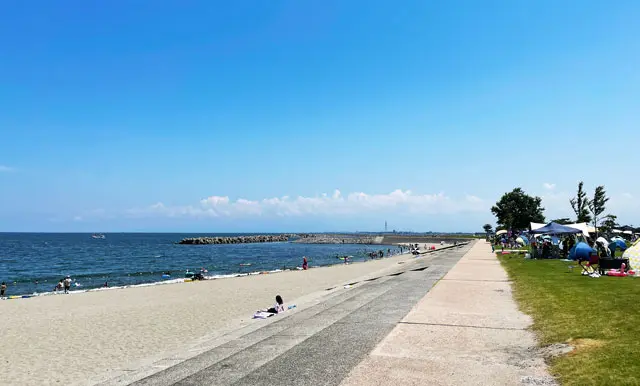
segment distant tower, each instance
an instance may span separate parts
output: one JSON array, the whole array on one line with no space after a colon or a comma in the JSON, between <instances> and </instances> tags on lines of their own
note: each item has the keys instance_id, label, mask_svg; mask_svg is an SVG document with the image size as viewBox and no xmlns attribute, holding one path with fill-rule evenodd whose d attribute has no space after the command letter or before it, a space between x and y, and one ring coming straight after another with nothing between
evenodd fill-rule
<instances>
[{"instance_id":1,"label":"distant tower","mask_svg":"<svg viewBox=\"0 0 640 386\"><path fill-rule=\"evenodd\" d=\"M385 233L386 233L388 229L387 222L386 220L385 222Z\"/></svg>"}]
</instances>

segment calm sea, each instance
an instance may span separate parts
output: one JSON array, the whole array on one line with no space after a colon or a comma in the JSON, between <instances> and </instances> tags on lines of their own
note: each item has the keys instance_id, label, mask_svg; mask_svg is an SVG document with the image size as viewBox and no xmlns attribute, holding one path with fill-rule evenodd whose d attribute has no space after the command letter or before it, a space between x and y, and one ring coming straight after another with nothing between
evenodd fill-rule
<instances>
[{"instance_id":1,"label":"calm sea","mask_svg":"<svg viewBox=\"0 0 640 386\"><path fill-rule=\"evenodd\" d=\"M106 239L93 239L90 234L18 233L0 233L0 281L7 281L8 295L16 295L51 292L58 281L68 274L74 279L74 290L82 290L102 287L106 281L110 287L144 284L163 281L162 274L167 271L172 272L172 278L183 278L186 270L198 271L202 268L208 269L209 276L257 272L300 267L303 255L308 257L310 267L336 264L341 262L336 255L353 255L353 261L364 261L367 253L376 250L390 248L386 246L354 245L315 245L291 243L270 243L223 245L178 245L174 243L186 237L209 236L234 236L239 234L167 234L121 233L105 234Z\"/></svg>"}]
</instances>

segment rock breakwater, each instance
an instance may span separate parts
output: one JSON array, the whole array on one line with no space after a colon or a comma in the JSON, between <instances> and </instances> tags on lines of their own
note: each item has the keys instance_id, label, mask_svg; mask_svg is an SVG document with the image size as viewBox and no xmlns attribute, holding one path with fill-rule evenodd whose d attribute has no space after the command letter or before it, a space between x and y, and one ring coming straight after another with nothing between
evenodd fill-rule
<instances>
[{"instance_id":1,"label":"rock breakwater","mask_svg":"<svg viewBox=\"0 0 640 386\"><path fill-rule=\"evenodd\" d=\"M185 238L179 241L178 244L198 245L219 244L231 244L254 243L283 242L289 241L287 240L294 235L283 234L281 235L254 235L246 236L224 237L205 237Z\"/></svg>"},{"instance_id":2,"label":"rock breakwater","mask_svg":"<svg viewBox=\"0 0 640 386\"><path fill-rule=\"evenodd\" d=\"M313 244L380 244L382 240L382 237L363 235L341 234L301 234L294 242L298 243Z\"/></svg>"}]
</instances>

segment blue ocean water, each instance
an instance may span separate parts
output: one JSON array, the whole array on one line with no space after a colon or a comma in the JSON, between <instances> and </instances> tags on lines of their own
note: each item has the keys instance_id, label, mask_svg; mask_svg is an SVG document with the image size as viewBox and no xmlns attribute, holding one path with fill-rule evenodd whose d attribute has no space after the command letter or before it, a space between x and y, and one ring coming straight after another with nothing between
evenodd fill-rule
<instances>
[{"instance_id":1,"label":"blue ocean water","mask_svg":"<svg viewBox=\"0 0 640 386\"><path fill-rule=\"evenodd\" d=\"M169 234L121 233L105 234L106 239L93 239L90 234L20 233L0 233L0 281L7 281L8 295L16 295L51 292L58 281L68 274L81 286L73 288L89 289L102 287L106 281L110 287L132 285L163 281L162 273L168 271L172 272L172 278L182 278L186 270L198 271L205 267L211 276L295 268L301 265L303 255L309 258L309 267L338 264L337 255L353 255L353 261L364 261L368 252L390 248L386 246L357 245L353 244L323 245L299 244L290 242L223 245L179 245L174 243L186 237L209 236L234 236L239 234Z\"/></svg>"}]
</instances>

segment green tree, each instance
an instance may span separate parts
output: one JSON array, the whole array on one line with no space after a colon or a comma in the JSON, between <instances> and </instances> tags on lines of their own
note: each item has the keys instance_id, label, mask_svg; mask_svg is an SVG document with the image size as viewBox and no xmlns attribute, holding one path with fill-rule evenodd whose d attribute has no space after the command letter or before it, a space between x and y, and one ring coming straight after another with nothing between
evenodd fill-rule
<instances>
[{"instance_id":1,"label":"green tree","mask_svg":"<svg viewBox=\"0 0 640 386\"><path fill-rule=\"evenodd\" d=\"M576 215L576 222L579 223L585 222L590 223L592 219L589 210L589 200L586 193L583 189L583 183L581 180L578 185L578 189L576 197L573 198L569 201Z\"/></svg>"},{"instance_id":2,"label":"green tree","mask_svg":"<svg viewBox=\"0 0 640 386\"><path fill-rule=\"evenodd\" d=\"M554 222L558 224L564 225L568 224L572 224L573 222L568 218L558 218L560 219L555 219L551 221Z\"/></svg>"},{"instance_id":3,"label":"green tree","mask_svg":"<svg viewBox=\"0 0 640 386\"><path fill-rule=\"evenodd\" d=\"M593 215L593 226L596 227L596 238L598 234L597 228L599 216L603 214L606 209L606 204L610 199L606 196L606 192L603 186L597 186L595 190L593 199L588 202L588 206L590 211Z\"/></svg>"},{"instance_id":4,"label":"green tree","mask_svg":"<svg viewBox=\"0 0 640 386\"><path fill-rule=\"evenodd\" d=\"M484 225L483 228L485 232L485 237L488 242L490 238L490 233L492 233L492 225L487 223L487 224Z\"/></svg>"},{"instance_id":5,"label":"green tree","mask_svg":"<svg viewBox=\"0 0 640 386\"><path fill-rule=\"evenodd\" d=\"M512 191L504 194L498 202L491 208L491 212L496 216L498 225L508 229L513 229L517 230L526 229L530 226L530 222L537 222L541 223L545 221L543 213L544 209L541 205L541 198L529 196L520 188L516 188Z\"/></svg>"},{"instance_id":6,"label":"green tree","mask_svg":"<svg viewBox=\"0 0 640 386\"><path fill-rule=\"evenodd\" d=\"M617 221L617 216L610 214L607 215L603 217L599 227L598 226L598 231L602 233L603 234L609 234L613 231L612 230L618 226Z\"/></svg>"}]
</instances>

